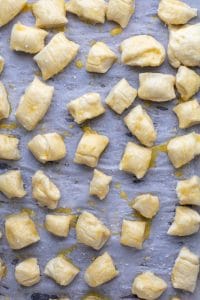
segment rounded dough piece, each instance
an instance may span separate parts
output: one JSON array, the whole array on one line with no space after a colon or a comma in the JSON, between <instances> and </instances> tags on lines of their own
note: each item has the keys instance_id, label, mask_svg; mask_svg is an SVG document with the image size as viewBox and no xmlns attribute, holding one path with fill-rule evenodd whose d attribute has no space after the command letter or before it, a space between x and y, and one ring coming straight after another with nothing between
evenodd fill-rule
<instances>
[{"instance_id":1,"label":"rounded dough piece","mask_svg":"<svg viewBox=\"0 0 200 300\"><path fill-rule=\"evenodd\" d=\"M0 120L5 119L3 118L8 118L10 113L10 105L8 101L8 97L6 89L2 82L0 82Z\"/></svg>"},{"instance_id":2,"label":"rounded dough piece","mask_svg":"<svg viewBox=\"0 0 200 300\"><path fill-rule=\"evenodd\" d=\"M19 143L19 139L16 138L16 137L8 135L0 134L0 159L11 160L19 160L20 158L20 153L18 147Z\"/></svg>"},{"instance_id":3,"label":"rounded dough piece","mask_svg":"<svg viewBox=\"0 0 200 300\"><path fill-rule=\"evenodd\" d=\"M1 56L0 57L0 75L2 73L4 68L5 62L4 58Z\"/></svg>"},{"instance_id":4,"label":"rounded dough piece","mask_svg":"<svg viewBox=\"0 0 200 300\"><path fill-rule=\"evenodd\" d=\"M0 27L5 25L9 22L16 16L20 13L20 12L25 6L27 2L27 0L0 0Z\"/></svg>"},{"instance_id":5,"label":"rounded dough piece","mask_svg":"<svg viewBox=\"0 0 200 300\"><path fill-rule=\"evenodd\" d=\"M10 170L12 171L7 171L7 172L0 175L0 192L2 192L6 197L10 199L13 198L23 198L26 194L24 187L23 178L22 180L21 172L17 170Z\"/></svg>"},{"instance_id":6,"label":"rounded dough piece","mask_svg":"<svg viewBox=\"0 0 200 300\"><path fill-rule=\"evenodd\" d=\"M46 230L55 235L61 237L67 237L69 233L70 225L71 220L72 222L73 216L71 215L52 215L48 214L45 218L45 226Z\"/></svg>"},{"instance_id":7,"label":"rounded dough piece","mask_svg":"<svg viewBox=\"0 0 200 300\"><path fill-rule=\"evenodd\" d=\"M177 195L179 199L179 203L182 205L196 205L200 206L200 177L196 176L192 176L192 177L186 180L179 181L177 184L176 191Z\"/></svg>"},{"instance_id":8,"label":"rounded dough piece","mask_svg":"<svg viewBox=\"0 0 200 300\"><path fill-rule=\"evenodd\" d=\"M140 221L135 221L123 220L122 227L120 243L125 246L132 247L133 247L137 249L142 249L143 247L143 243L145 239L146 222Z\"/></svg>"},{"instance_id":9,"label":"rounded dough piece","mask_svg":"<svg viewBox=\"0 0 200 300\"><path fill-rule=\"evenodd\" d=\"M109 184L111 183L112 179L112 177L107 175L100 171L96 169L95 168L93 175L92 181L90 183L90 195L94 195L98 197L101 200L105 199L107 195L109 192Z\"/></svg>"},{"instance_id":10,"label":"rounded dough piece","mask_svg":"<svg viewBox=\"0 0 200 300\"><path fill-rule=\"evenodd\" d=\"M29 287L34 285L38 283L40 280L40 269L39 267L37 258L29 258L19 263L15 268L15 278L18 283L23 286Z\"/></svg>"},{"instance_id":11,"label":"rounded dough piece","mask_svg":"<svg viewBox=\"0 0 200 300\"><path fill-rule=\"evenodd\" d=\"M128 24L133 13L134 13L135 5L135 0L109 0L106 15L108 20L113 21L117 23L123 28L127 27Z\"/></svg>"},{"instance_id":12,"label":"rounded dough piece","mask_svg":"<svg viewBox=\"0 0 200 300\"><path fill-rule=\"evenodd\" d=\"M159 203L159 198L150 194L143 194L136 197L133 202L132 208L133 208L139 212L143 217L151 219L152 218L156 215L159 209L160 204Z\"/></svg>"},{"instance_id":13,"label":"rounded dough piece","mask_svg":"<svg viewBox=\"0 0 200 300\"><path fill-rule=\"evenodd\" d=\"M166 56L164 47L154 38L152 36L146 35L137 35L139 36L134 36L127 39L122 42L120 46L120 49L122 53L121 58L122 63L123 63L130 66L135 66L146 67L148 66L153 67L160 66L164 61Z\"/></svg>"},{"instance_id":14,"label":"rounded dough piece","mask_svg":"<svg viewBox=\"0 0 200 300\"><path fill-rule=\"evenodd\" d=\"M200 106L199 102L195 99L184 103L181 103L174 107L173 110L176 114L178 118L179 122L179 128L185 129L195 125L200 124Z\"/></svg>"}]
</instances>

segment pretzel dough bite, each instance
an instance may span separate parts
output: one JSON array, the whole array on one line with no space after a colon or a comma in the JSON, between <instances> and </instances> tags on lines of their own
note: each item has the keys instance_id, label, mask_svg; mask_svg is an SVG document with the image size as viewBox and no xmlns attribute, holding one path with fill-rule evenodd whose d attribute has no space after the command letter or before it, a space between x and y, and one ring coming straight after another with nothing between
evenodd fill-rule
<instances>
[{"instance_id":1,"label":"pretzel dough bite","mask_svg":"<svg viewBox=\"0 0 200 300\"><path fill-rule=\"evenodd\" d=\"M84 276L84 278L87 284L91 287L96 287L101 285L111 280L116 277L119 273L116 268L113 261L111 256L106 252L102 255L97 257L89 266L86 270Z\"/></svg>"},{"instance_id":2,"label":"pretzel dough bite","mask_svg":"<svg viewBox=\"0 0 200 300\"><path fill-rule=\"evenodd\" d=\"M199 231L200 225L200 215L196 211L192 209L187 207L180 206L176 208L176 212L174 220L167 233L170 235L177 236L186 236L191 235Z\"/></svg>"},{"instance_id":3,"label":"pretzel dough bite","mask_svg":"<svg viewBox=\"0 0 200 300\"><path fill-rule=\"evenodd\" d=\"M67 106L68 109L70 114L71 114L74 119L76 123L80 124L86 121L94 118L98 116L99 116L105 112L105 110L101 102L101 98L99 94L97 93L88 93L76 99L71 101Z\"/></svg>"},{"instance_id":4,"label":"pretzel dough bite","mask_svg":"<svg viewBox=\"0 0 200 300\"><path fill-rule=\"evenodd\" d=\"M179 128L183 128L182 129L190 127L195 125L200 124L200 106L199 102L195 99L184 103L181 103L174 107L173 111L175 112L178 118L179 122Z\"/></svg>"},{"instance_id":5,"label":"pretzel dough bite","mask_svg":"<svg viewBox=\"0 0 200 300\"><path fill-rule=\"evenodd\" d=\"M158 15L161 20L165 23L169 25L180 25L185 24L191 19L197 16L197 9L191 7L185 3L181 1L177 0L161 0L159 4L158 11Z\"/></svg>"},{"instance_id":6,"label":"pretzel dough bite","mask_svg":"<svg viewBox=\"0 0 200 300\"><path fill-rule=\"evenodd\" d=\"M0 134L0 159L12 160L16 160L20 159L20 153L18 147L19 143L19 139L16 138L16 137L8 135Z\"/></svg>"},{"instance_id":7,"label":"pretzel dough bite","mask_svg":"<svg viewBox=\"0 0 200 300\"><path fill-rule=\"evenodd\" d=\"M45 226L46 230L55 235L61 237L67 237L69 233L70 227L70 222L72 221L73 217L72 215L57 215L47 214L45 220Z\"/></svg>"},{"instance_id":8,"label":"pretzel dough bite","mask_svg":"<svg viewBox=\"0 0 200 300\"><path fill-rule=\"evenodd\" d=\"M50 209L54 209L57 207L60 196L61 198L60 192L56 185L51 181L49 177L45 175L43 171L40 170L36 172L32 178L32 195L34 199L36 199L39 205L48 207Z\"/></svg>"},{"instance_id":9,"label":"pretzel dough bite","mask_svg":"<svg viewBox=\"0 0 200 300\"><path fill-rule=\"evenodd\" d=\"M20 12L25 6L27 2L27 0L0 0L0 27L5 25L9 22L16 16L20 13Z\"/></svg>"},{"instance_id":10,"label":"pretzel dough bite","mask_svg":"<svg viewBox=\"0 0 200 300\"><path fill-rule=\"evenodd\" d=\"M107 97L105 101L110 108L114 111L119 114L122 114L134 101L137 95L137 90L132 87L128 82L126 79L122 79L114 86Z\"/></svg>"},{"instance_id":11,"label":"pretzel dough bite","mask_svg":"<svg viewBox=\"0 0 200 300\"><path fill-rule=\"evenodd\" d=\"M167 288L167 285L165 281L151 272L148 271L138 275L134 280L132 286L132 293L138 297L142 299L151 300L158 299L164 292Z\"/></svg>"},{"instance_id":12,"label":"pretzel dough bite","mask_svg":"<svg viewBox=\"0 0 200 300\"><path fill-rule=\"evenodd\" d=\"M194 291L196 287L197 279L199 271L199 257L188 249L189 248L183 247L180 252L176 260L172 271L171 278L172 284L174 288L181 289L190 292L194 292Z\"/></svg>"},{"instance_id":13,"label":"pretzel dough bite","mask_svg":"<svg viewBox=\"0 0 200 300\"><path fill-rule=\"evenodd\" d=\"M8 118L10 113L10 105L8 101L8 97L6 89L2 82L0 82L0 120L5 119L3 118Z\"/></svg>"},{"instance_id":14,"label":"pretzel dough bite","mask_svg":"<svg viewBox=\"0 0 200 300\"><path fill-rule=\"evenodd\" d=\"M40 239L38 232L34 223L27 213L23 212L23 213L14 214L10 215L6 218L5 225L5 232L8 243L11 249L18 250L28 246L39 241Z\"/></svg>"},{"instance_id":15,"label":"pretzel dough bite","mask_svg":"<svg viewBox=\"0 0 200 300\"><path fill-rule=\"evenodd\" d=\"M96 250L100 250L108 240L111 234L109 229L96 217L92 214L88 212L84 211L79 217L76 226L76 235L78 242L79 242L86 245L91 247Z\"/></svg>"},{"instance_id":16,"label":"pretzel dough bite","mask_svg":"<svg viewBox=\"0 0 200 300\"><path fill-rule=\"evenodd\" d=\"M93 132L95 133L85 132L82 137L78 145L75 155L74 162L79 164L83 164L88 166L91 167L96 167L98 163L100 157L103 152L107 146L109 142L109 140L106 136L98 134L99 133Z\"/></svg>"},{"instance_id":17,"label":"pretzel dough bite","mask_svg":"<svg viewBox=\"0 0 200 300\"><path fill-rule=\"evenodd\" d=\"M7 172L0 175L0 192L2 192L6 197L10 199L13 198L21 198L25 196L26 194L24 187L23 178L22 180L21 172L17 170L10 170L12 171L7 171Z\"/></svg>"},{"instance_id":18,"label":"pretzel dough bite","mask_svg":"<svg viewBox=\"0 0 200 300\"><path fill-rule=\"evenodd\" d=\"M146 218L151 219L156 215L159 209L160 204L159 203L159 198L150 194L143 194L138 196L134 199L134 201L132 207L133 208Z\"/></svg>"},{"instance_id":19,"label":"pretzel dough bite","mask_svg":"<svg viewBox=\"0 0 200 300\"><path fill-rule=\"evenodd\" d=\"M122 53L121 58L122 63L131 66L147 67L148 66L153 67L160 66L163 62L165 60L165 56L166 56L164 47L157 40L151 36L147 35L138 35L129 38L123 41L120 46L120 49Z\"/></svg>"},{"instance_id":20,"label":"pretzel dough bite","mask_svg":"<svg viewBox=\"0 0 200 300\"><path fill-rule=\"evenodd\" d=\"M197 176L192 176L192 177L186 180L179 181L177 184L176 191L177 195L179 199L179 203L182 205L196 205L200 206L200 178Z\"/></svg>"},{"instance_id":21,"label":"pretzel dough bite","mask_svg":"<svg viewBox=\"0 0 200 300\"><path fill-rule=\"evenodd\" d=\"M60 32L55 35L50 41L34 58L40 69L41 70L43 79L46 80L52 77L63 70L66 66L67 67L77 54L79 49L79 45L69 40L65 37L64 33Z\"/></svg>"},{"instance_id":22,"label":"pretzel dough bite","mask_svg":"<svg viewBox=\"0 0 200 300\"><path fill-rule=\"evenodd\" d=\"M110 184L112 180L112 176L109 176L100 171L96 169L95 168L93 175L92 181L90 183L90 195L94 195L98 197L101 200L105 199L107 195L109 192L109 184Z\"/></svg>"},{"instance_id":23,"label":"pretzel dough bite","mask_svg":"<svg viewBox=\"0 0 200 300\"><path fill-rule=\"evenodd\" d=\"M66 286L70 284L75 278L79 272L80 270L70 262L65 259L65 258L61 256L57 256L49 261L46 265L45 267L44 274L51 278L58 284L62 286Z\"/></svg>"},{"instance_id":24,"label":"pretzel dough bite","mask_svg":"<svg viewBox=\"0 0 200 300\"><path fill-rule=\"evenodd\" d=\"M61 27L68 23L66 16L65 9L65 1L63 0L40 0L32 4L32 12L36 19L36 26L42 28L52 28Z\"/></svg>"},{"instance_id":25,"label":"pretzel dough bite","mask_svg":"<svg viewBox=\"0 0 200 300\"><path fill-rule=\"evenodd\" d=\"M46 134L41 134L37 135L34 137L32 139L28 144L28 148L32 153L35 157L36 159L42 163L45 163L49 161L55 161L60 160L66 156L66 147L62 137L59 134L55 133L50 133Z\"/></svg>"},{"instance_id":26,"label":"pretzel dough bite","mask_svg":"<svg viewBox=\"0 0 200 300\"><path fill-rule=\"evenodd\" d=\"M127 27L128 24L131 17L134 12L135 6L135 0L109 0L108 5L107 11L106 15L108 20L113 21L117 23L123 28Z\"/></svg>"},{"instance_id":27,"label":"pretzel dough bite","mask_svg":"<svg viewBox=\"0 0 200 300\"><path fill-rule=\"evenodd\" d=\"M143 109L141 105L136 105L138 106L134 107L124 119L124 121L126 125L132 134L136 136L139 141L144 145L148 147L154 146L153 145L157 136L157 134L153 124L152 120L145 110Z\"/></svg>"},{"instance_id":28,"label":"pretzel dough bite","mask_svg":"<svg viewBox=\"0 0 200 300\"><path fill-rule=\"evenodd\" d=\"M101 42L96 42L91 48L89 51L86 63L86 69L88 72L101 73L106 73L111 67L117 59L117 57L116 55L105 43Z\"/></svg>"},{"instance_id":29,"label":"pretzel dough bite","mask_svg":"<svg viewBox=\"0 0 200 300\"><path fill-rule=\"evenodd\" d=\"M158 73L140 73L139 75L139 79L140 85L138 91L138 95L141 99L146 100L158 102L164 102L168 101L173 100L176 96L174 88L175 82L175 77L171 75Z\"/></svg>"},{"instance_id":30,"label":"pretzel dough bite","mask_svg":"<svg viewBox=\"0 0 200 300\"><path fill-rule=\"evenodd\" d=\"M71 0L66 3L66 9L67 11L76 15L82 20L95 24L99 23L103 24L105 21L105 17L107 6L106 2L103 0Z\"/></svg>"},{"instance_id":31,"label":"pretzel dough bite","mask_svg":"<svg viewBox=\"0 0 200 300\"><path fill-rule=\"evenodd\" d=\"M123 220L122 227L120 243L125 246L132 247L138 249L142 249L143 247L143 243L145 239L145 236L146 222L140 221L135 221Z\"/></svg>"},{"instance_id":32,"label":"pretzel dough bite","mask_svg":"<svg viewBox=\"0 0 200 300\"><path fill-rule=\"evenodd\" d=\"M4 279L3 278L3 276L4 278L7 272L7 268L3 260L0 258L0 280Z\"/></svg>"},{"instance_id":33,"label":"pretzel dough bite","mask_svg":"<svg viewBox=\"0 0 200 300\"><path fill-rule=\"evenodd\" d=\"M29 287L34 285L38 283L40 280L40 269L39 267L37 258L30 258L26 259L20 263L15 267L15 278L18 283L23 286Z\"/></svg>"},{"instance_id":34,"label":"pretzel dough bite","mask_svg":"<svg viewBox=\"0 0 200 300\"><path fill-rule=\"evenodd\" d=\"M122 159L120 163L119 169L132 174L136 176L139 179L143 178L147 172L150 165L150 163L152 155L152 150L136 144L129 141L125 149Z\"/></svg>"},{"instance_id":35,"label":"pretzel dough bite","mask_svg":"<svg viewBox=\"0 0 200 300\"><path fill-rule=\"evenodd\" d=\"M175 68L179 68L181 64L187 66L191 67L200 66L200 23L197 23L197 24L178 27L173 26L169 28L170 33L169 37L168 52L168 56L170 64Z\"/></svg>"},{"instance_id":36,"label":"pretzel dough bite","mask_svg":"<svg viewBox=\"0 0 200 300\"><path fill-rule=\"evenodd\" d=\"M0 58L0 74L1 74L4 68L5 61L3 57L1 55Z\"/></svg>"}]
</instances>

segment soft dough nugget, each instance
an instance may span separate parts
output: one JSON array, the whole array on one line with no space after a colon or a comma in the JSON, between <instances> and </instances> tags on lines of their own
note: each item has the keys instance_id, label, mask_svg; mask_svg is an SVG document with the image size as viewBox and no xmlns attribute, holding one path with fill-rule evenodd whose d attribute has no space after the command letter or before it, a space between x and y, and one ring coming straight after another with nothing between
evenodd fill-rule
<instances>
[{"instance_id":1,"label":"soft dough nugget","mask_svg":"<svg viewBox=\"0 0 200 300\"><path fill-rule=\"evenodd\" d=\"M105 43L101 42L96 42L91 48L89 51L87 58L86 65L86 69L88 72L101 73L106 73L111 67L117 59L117 57L116 55Z\"/></svg>"},{"instance_id":2,"label":"soft dough nugget","mask_svg":"<svg viewBox=\"0 0 200 300\"><path fill-rule=\"evenodd\" d=\"M125 246L133 247L137 249L142 249L145 238L146 222L140 221L135 221L123 220L122 227L120 243Z\"/></svg>"},{"instance_id":3,"label":"soft dough nugget","mask_svg":"<svg viewBox=\"0 0 200 300\"><path fill-rule=\"evenodd\" d=\"M63 0L40 0L32 4L32 12L36 19L36 26L42 28L53 28L60 27L64 26L67 22L67 20L65 10L65 1Z\"/></svg>"},{"instance_id":4,"label":"soft dough nugget","mask_svg":"<svg viewBox=\"0 0 200 300\"><path fill-rule=\"evenodd\" d=\"M156 39L151 36L147 35L137 35L139 36L134 36L127 39L122 42L120 46L120 49L122 53L121 58L122 63L123 63L130 66L136 66L145 67L149 66L151 67L160 66L163 62L165 58L165 50L163 46Z\"/></svg>"},{"instance_id":5,"label":"soft dough nugget","mask_svg":"<svg viewBox=\"0 0 200 300\"><path fill-rule=\"evenodd\" d=\"M57 215L47 214L45 218L45 226L46 230L55 235L61 237L67 237L69 233L70 227L70 223L73 219L73 216L71 215Z\"/></svg>"},{"instance_id":6,"label":"soft dough nugget","mask_svg":"<svg viewBox=\"0 0 200 300\"><path fill-rule=\"evenodd\" d=\"M79 45L69 40L65 37L64 33L60 32L55 35L50 41L34 58L40 69L41 70L43 79L46 80L52 77L63 70L64 68L68 66L70 62L74 59L78 52L79 46Z\"/></svg>"},{"instance_id":7,"label":"soft dough nugget","mask_svg":"<svg viewBox=\"0 0 200 300\"><path fill-rule=\"evenodd\" d=\"M23 9L27 2L27 0L0 0L0 27L6 24L12 20L15 16L19 14L22 9Z\"/></svg>"},{"instance_id":8,"label":"soft dough nugget","mask_svg":"<svg viewBox=\"0 0 200 300\"><path fill-rule=\"evenodd\" d=\"M168 52L168 56L170 64L175 68L178 68L181 64L187 66L191 67L200 66L200 23L196 23L198 24L190 25L186 25L179 27L171 26L169 29L170 33L169 37Z\"/></svg>"},{"instance_id":9,"label":"soft dough nugget","mask_svg":"<svg viewBox=\"0 0 200 300\"><path fill-rule=\"evenodd\" d=\"M7 171L7 172L0 175L0 192L2 192L6 197L10 199L13 198L21 198L25 196L26 194L24 187L23 178L22 180L21 172L17 170L10 170L12 171Z\"/></svg>"},{"instance_id":10,"label":"soft dough nugget","mask_svg":"<svg viewBox=\"0 0 200 300\"><path fill-rule=\"evenodd\" d=\"M100 171L96 169L95 168L93 175L93 177L90 183L90 195L94 195L98 197L101 200L105 199L105 198L109 192L109 184L110 184L112 180L112 176L109 176Z\"/></svg>"},{"instance_id":11,"label":"soft dough nugget","mask_svg":"<svg viewBox=\"0 0 200 300\"><path fill-rule=\"evenodd\" d=\"M138 106L134 107L124 119L124 121L126 125L132 134L136 136L139 141L144 145L148 147L154 146L153 145L157 136L157 134L153 124L152 120L145 110L143 109L141 105L136 105Z\"/></svg>"},{"instance_id":12,"label":"soft dough nugget","mask_svg":"<svg viewBox=\"0 0 200 300\"><path fill-rule=\"evenodd\" d=\"M41 134L37 135L34 137L32 139L28 144L28 148L32 153L35 157L36 159L42 163L45 163L49 161L55 161L60 160L65 157L67 152L63 137L56 133L49 133L47 134Z\"/></svg>"},{"instance_id":13,"label":"soft dough nugget","mask_svg":"<svg viewBox=\"0 0 200 300\"><path fill-rule=\"evenodd\" d=\"M176 96L174 88L175 82L175 77L171 75L167 74L155 73L140 73L139 75L139 79L140 85L138 91L138 95L141 99L146 100L158 102L164 102L168 101L173 100Z\"/></svg>"},{"instance_id":14,"label":"soft dough nugget","mask_svg":"<svg viewBox=\"0 0 200 300\"><path fill-rule=\"evenodd\" d=\"M23 286L29 287L34 285L38 283L40 280L40 269L39 267L37 258L30 258L26 259L20 263L15 267L15 278L18 283Z\"/></svg>"},{"instance_id":15,"label":"soft dough nugget","mask_svg":"<svg viewBox=\"0 0 200 300\"><path fill-rule=\"evenodd\" d=\"M150 163L152 155L152 150L136 144L132 142L128 142L128 143L125 149L122 159L120 163L119 169L132 174L136 176L139 179L143 178L148 170Z\"/></svg>"},{"instance_id":16,"label":"soft dough nugget","mask_svg":"<svg viewBox=\"0 0 200 300\"><path fill-rule=\"evenodd\" d=\"M84 278L87 284L91 287L96 287L101 285L111 280L116 277L119 273L117 270L111 257L106 251L103 255L97 257L89 266L86 270L84 276Z\"/></svg>"},{"instance_id":17,"label":"soft dough nugget","mask_svg":"<svg viewBox=\"0 0 200 300\"><path fill-rule=\"evenodd\" d=\"M133 202L132 208L133 208L136 210L143 216L150 219L154 217L157 213L159 209L159 198L150 194L143 194L136 197Z\"/></svg>"},{"instance_id":18,"label":"soft dough nugget","mask_svg":"<svg viewBox=\"0 0 200 300\"><path fill-rule=\"evenodd\" d=\"M107 11L106 15L108 20L113 21L117 23L123 28L125 28L128 24L131 17L134 12L135 6L135 0L109 0L108 5Z\"/></svg>"},{"instance_id":19,"label":"soft dough nugget","mask_svg":"<svg viewBox=\"0 0 200 300\"><path fill-rule=\"evenodd\" d=\"M2 82L0 82L0 120L5 119L3 118L8 118L10 113L10 105L8 101L8 97L6 89Z\"/></svg>"},{"instance_id":20,"label":"soft dough nugget","mask_svg":"<svg viewBox=\"0 0 200 300\"><path fill-rule=\"evenodd\" d=\"M151 300L158 299L163 293L167 288L167 285L165 281L151 272L148 271L141 274L137 275L133 282L132 287L132 293L138 297L142 299Z\"/></svg>"},{"instance_id":21,"label":"soft dough nugget","mask_svg":"<svg viewBox=\"0 0 200 300\"><path fill-rule=\"evenodd\" d=\"M70 1L66 3L66 9L67 11L76 15L82 20L84 20L94 24L99 23L104 23L105 21L105 17L107 6L106 2L103 0L70 0Z\"/></svg>"},{"instance_id":22,"label":"soft dough nugget","mask_svg":"<svg viewBox=\"0 0 200 300\"><path fill-rule=\"evenodd\" d=\"M179 122L179 127L183 129L186 128L190 127L194 125L200 124L200 106L199 102L195 99L184 103L181 103L174 107L173 111L175 112L178 118Z\"/></svg>"},{"instance_id":23,"label":"soft dough nugget","mask_svg":"<svg viewBox=\"0 0 200 300\"><path fill-rule=\"evenodd\" d=\"M186 180L182 180L177 183L176 192L179 199L179 203L182 205L196 205L200 206L200 177L196 176L192 176L192 177Z\"/></svg>"},{"instance_id":24,"label":"soft dough nugget","mask_svg":"<svg viewBox=\"0 0 200 300\"><path fill-rule=\"evenodd\" d=\"M0 159L12 160L16 160L20 159L20 153L18 147L19 143L19 139L13 136L0 134Z\"/></svg>"},{"instance_id":25,"label":"soft dough nugget","mask_svg":"<svg viewBox=\"0 0 200 300\"><path fill-rule=\"evenodd\" d=\"M191 19L197 16L197 9L191 7L185 3L181 1L177 0L161 0L159 3L158 11L158 15L161 20L165 23L169 25L181 25L186 23Z\"/></svg>"},{"instance_id":26,"label":"soft dough nugget","mask_svg":"<svg viewBox=\"0 0 200 300\"><path fill-rule=\"evenodd\" d=\"M0 55L0 74L1 74L4 68L5 62L4 58Z\"/></svg>"},{"instance_id":27,"label":"soft dough nugget","mask_svg":"<svg viewBox=\"0 0 200 300\"><path fill-rule=\"evenodd\" d=\"M100 95L97 93L88 93L76 99L71 101L67 106L69 112L73 117L76 123L80 124L86 121L87 120L92 119L104 113L106 111L105 110L102 104Z\"/></svg>"}]
</instances>

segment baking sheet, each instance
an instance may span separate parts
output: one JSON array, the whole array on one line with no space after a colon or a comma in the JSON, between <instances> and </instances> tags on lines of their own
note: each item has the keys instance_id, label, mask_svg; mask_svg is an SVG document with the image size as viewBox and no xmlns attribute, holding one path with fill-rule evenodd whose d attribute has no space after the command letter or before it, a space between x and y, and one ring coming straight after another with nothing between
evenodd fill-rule
<instances>
[{"instance_id":1,"label":"baking sheet","mask_svg":"<svg viewBox=\"0 0 200 300\"><path fill-rule=\"evenodd\" d=\"M55 86L55 92L52 105L44 119L33 132L28 132L19 126L12 130L2 129L2 124L8 123L15 127L15 119L14 114L21 95L33 79L34 74L38 74L38 68L29 55L13 52L9 49L9 38L13 24L19 20L28 25L34 24L34 19L30 11L21 14L6 26L0 29L0 53L6 60L6 67L0 78L7 88L12 108L12 112L8 121L0 123L0 133L11 133L20 138L21 160L16 162L1 161L0 166L1 174L9 169L21 169L25 183L27 194L22 200L9 200L0 194L0 228L4 233L4 221L7 214L15 213L25 208L32 209L35 213L34 218L41 236L41 241L23 250L13 251L9 248L4 235L0 242L0 255L9 267L7 275L0 284L0 293L4 300L6 295L12 300L45 300L67 295L74 300L80 299L90 291L99 293L113 300L124 299L136 299L131 293L131 285L134 277L140 272L151 270L168 282L168 289L160 299L167 300L170 296L177 295L184 300L200 300L200 289L199 280L194 294L184 293L180 291L176 291L171 287L170 276L171 269L181 247L185 245L200 255L200 238L199 234L183 238L169 237L166 233L173 218L177 201L175 190L177 180L187 178L193 175L200 175L200 159L196 159L179 172L175 172L165 153L161 153L156 162L156 166L150 169L146 177L141 180L137 180L130 175L120 171L118 166L127 141L136 141L129 133L122 120L125 114L118 116L107 108L105 115L89 122L89 126L110 138L110 144L100 160L98 168L113 177L110 193L104 202L88 195L89 183L92 177L93 169L72 163L75 150L82 134L81 128L75 124L66 111L66 104L71 100L87 92L99 92L104 100L110 89L124 76L134 87L138 88L138 73L145 71L150 71L175 74L175 70L170 67L167 61L160 68L146 69L132 68L116 63L106 75L88 74L84 68L78 69L74 62L60 74L47 82ZM110 240L100 252L92 250L85 246L76 243L75 230L71 230L68 239L56 238L44 230L43 223L47 209L39 208L31 196L31 176L39 169L44 170L58 186L62 194L60 207L71 208L73 213L78 214L85 209L95 214L112 230L113 234ZM117 26L109 21L99 26L93 26L84 23L74 16L68 14L69 23L65 35L82 46L76 59L85 62L86 56L91 45L95 40L105 41L120 57L118 49L121 41L135 34L151 34L167 47L168 33L167 27L162 24L156 16L158 0L137 0L136 5L136 11L128 27L119 35L112 37L109 31ZM30 288L23 288L16 283L14 277L14 269L16 264L23 259L32 256L38 257L42 273L47 262L58 253L68 248L69 256L80 269L80 273L71 285L67 287L61 287L42 274L40 283ZM144 249L139 251L131 248L121 246L119 242L119 236L122 219L134 219L133 210L129 207L128 202L140 193L152 193L159 196L161 205L159 213L153 220L149 239L144 244ZM54 131L64 135L68 150L68 154L65 159L57 163L49 163L44 166L35 160L27 148L27 143L34 135ZM161 144L176 135L193 131L199 132L199 126L183 131L178 129L177 119L171 110L176 102L151 104L137 99L133 105L142 103L152 117L158 133L157 144ZM108 283L96 289L91 289L85 284L83 279L84 271L93 258L104 252L108 251L112 256L120 272L120 276ZM187 0L187 3L200 9L200 0ZM199 22L199 17L190 23ZM49 38L56 32L51 31Z\"/></svg>"}]
</instances>

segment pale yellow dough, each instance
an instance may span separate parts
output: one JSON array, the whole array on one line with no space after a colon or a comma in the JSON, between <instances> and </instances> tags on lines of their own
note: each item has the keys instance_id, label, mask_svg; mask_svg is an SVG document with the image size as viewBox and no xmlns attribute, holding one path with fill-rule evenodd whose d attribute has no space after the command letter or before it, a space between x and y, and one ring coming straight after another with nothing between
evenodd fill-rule
<instances>
[{"instance_id":1,"label":"pale yellow dough","mask_svg":"<svg viewBox=\"0 0 200 300\"><path fill-rule=\"evenodd\" d=\"M20 153L18 147L19 143L19 139L13 136L9 135L0 134L0 159L13 160L19 160L20 158Z\"/></svg>"},{"instance_id":2,"label":"pale yellow dough","mask_svg":"<svg viewBox=\"0 0 200 300\"><path fill-rule=\"evenodd\" d=\"M69 233L70 227L70 222L72 221L73 217L72 215L57 215L47 214L45 220L45 227L47 230L48 231L53 234L60 237L67 237Z\"/></svg>"},{"instance_id":3,"label":"pale yellow dough","mask_svg":"<svg viewBox=\"0 0 200 300\"><path fill-rule=\"evenodd\" d=\"M146 222L142 221L135 221L123 220L122 226L120 243L125 246L133 247L137 249L142 249L143 247L143 243L145 239L145 236Z\"/></svg>"},{"instance_id":4,"label":"pale yellow dough","mask_svg":"<svg viewBox=\"0 0 200 300\"><path fill-rule=\"evenodd\" d=\"M4 58L1 56L0 57L0 75L2 73L4 68L5 62Z\"/></svg>"},{"instance_id":5,"label":"pale yellow dough","mask_svg":"<svg viewBox=\"0 0 200 300\"><path fill-rule=\"evenodd\" d=\"M7 272L7 268L3 260L0 258L0 280L1 280L5 277Z\"/></svg>"},{"instance_id":6,"label":"pale yellow dough","mask_svg":"<svg viewBox=\"0 0 200 300\"><path fill-rule=\"evenodd\" d=\"M7 171L7 172L0 175L0 192L2 192L6 197L10 199L13 198L23 198L26 194L24 187L23 178L22 180L21 172L17 170L10 170L12 171Z\"/></svg>"},{"instance_id":7,"label":"pale yellow dough","mask_svg":"<svg viewBox=\"0 0 200 300\"><path fill-rule=\"evenodd\" d=\"M177 183L176 192L179 199L179 203L182 205L196 205L200 206L200 177L196 176L192 176L192 177L186 180L182 180Z\"/></svg>"},{"instance_id":8,"label":"pale yellow dough","mask_svg":"<svg viewBox=\"0 0 200 300\"><path fill-rule=\"evenodd\" d=\"M8 101L8 97L6 89L2 82L0 80L0 120L5 119L3 118L8 118L10 113L10 105Z\"/></svg>"},{"instance_id":9,"label":"pale yellow dough","mask_svg":"<svg viewBox=\"0 0 200 300\"><path fill-rule=\"evenodd\" d=\"M188 128L195 125L200 124L200 106L199 102L195 99L184 103L181 103L174 107L173 111L175 112L178 118L179 122L179 127L183 129L186 128Z\"/></svg>"},{"instance_id":10,"label":"pale yellow dough","mask_svg":"<svg viewBox=\"0 0 200 300\"><path fill-rule=\"evenodd\" d=\"M128 24L132 15L133 15L135 7L135 0L109 0L108 5L107 11L106 15L108 20L113 21L117 23L123 28L127 27Z\"/></svg>"},{"instance_id":11,"label":"pale yellow dough","mask_svg":"<svg viewBox=\"0 0 200 300\"><path fill-rule=\"evenodd\" d=\"M24 8L27 2L27 0L0 0L0 27L5 25L12 20L15 16L19 14L22 9Z\"/></svg>"},{"instance_id":12,"label":"pale yellow dough","mask_svg":"<svg viewBox=\"0 0 200 300\"><path fill-rule=\"evenodd\" d=\"M101 200L105 199L107 195L109 192L109 184L110 184L112 180L112 176L109 176L100 171L96 169L95 168L93 175L93 177L90 183L90 195L94 195L98 197Z\"/></svg>"},{"instance_id":13,"label":"pale yellow dough","mask_svg":"<svg viewBox=\"0 0 200 300\"><path fill-rule=\"evenodd\" d=\"M34 285L38 283L40 280L40 269L39 267L37 258L30 258L26 259L20 263L15 267L15 278L18 283L23 286L29 287Z\"/></svg>"},{"instance_id":14,"label":"pale yellow dough","mask_svg":"<svg viewBox=\"0 0 200 300\"><path fill-rule=\"evenodd\" d=\"M139 212L143 217L151 219L152 218L156 215L159 209L160 204L159 203L159 198L150 194L141 194L134 199L132 207L133 208Z\"/></svg>"}]
</instances>

